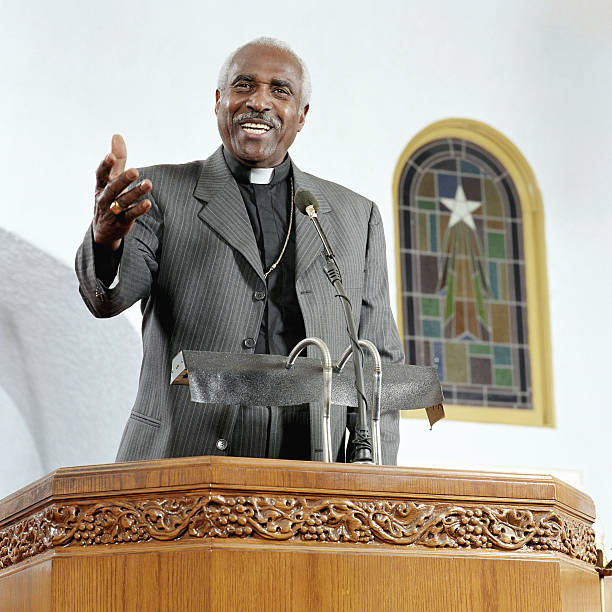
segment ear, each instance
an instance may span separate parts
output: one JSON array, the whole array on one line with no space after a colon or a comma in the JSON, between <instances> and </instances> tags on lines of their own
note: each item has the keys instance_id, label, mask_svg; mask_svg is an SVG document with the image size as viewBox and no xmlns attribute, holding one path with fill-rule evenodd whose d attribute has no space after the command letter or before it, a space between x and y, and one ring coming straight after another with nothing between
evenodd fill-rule
<instances>
[{"instance_id":1,"label":"ear","mask_svg":"<svg viewBox=\"0 0 612 612\"><path fill-rule=\"evenodd\" d=\"M305 119L309 109L309 105L305 105L300 112L300 114L298 120L298 133L303 128L305 121Z\"/></svg>"},{"instance_id":2,"label":"ear","mask_svg":"<svg viewBox=\"0 0 612 612\"><path fill-rule=\"evenodd\" d=\"M217 89L215 93L215 106L214 108L215 114L218 114L220 103L221 96L221 92Z\"/></svg>"}]
</instances>

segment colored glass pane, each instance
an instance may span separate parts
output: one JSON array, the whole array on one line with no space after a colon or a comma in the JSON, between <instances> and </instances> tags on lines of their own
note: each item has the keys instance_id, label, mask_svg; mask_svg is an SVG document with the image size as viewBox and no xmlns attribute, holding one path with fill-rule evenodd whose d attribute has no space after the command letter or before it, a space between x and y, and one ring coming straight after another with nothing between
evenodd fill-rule
<instances>
[{"instance_id":1,"label":"colored glass pane","mask_svg":"<svg viewBox=\"0 0 612 612\"><path fill-rule=\"evenodd\" d=\"M440 316L440 302L438 298L421 297L421 311L424 316L436 317Z\"/></svg>"},{"instance_id":2,"label":"colored glass pane","mask_svg":"<svg viewBox=\"0 0 612 612\"><path fill-rule=\"evenodd\" d=\"M437 294L438 262L437 257L423 255L419 257L420 261L420 288L422 293Z\"/></svg>"},{"instance_id":3,"label":"colored glass pane","mask_svg":"<svg viewBox=\"0 0 612 612\"><path fill-rule=\"evenodd\" d=\"M430 241L431 251L436 252L438 251L438 241L437 220L437 216L433 214L429 215L429 223Z\"/></svg>"},{"instance_id":4,"label":"colored glass pane","mask_svg":"<svg viewBox=\"0 0 612 612\"><path fill-rule=\"evenodd\" d=\"M470 375L471 382L475 383L475 384L490 385L492 381L492 370L491 361L489 358L479 357L470 357L470 369L471 377Z\"/></svg>"},{"instance_id":5,"label":"colored glass pane","mask_svg":"<svg viewBox=\"0 0 612 612\"><path fill-rule=\"evenodd\" d=\"M489 288L491 297L495 300L499 300L499 293L498 270L498 264L495 262L489 262L488 268L489 274Z\"/></svg>"},{"instance_id":6,"label":"colored glass pane","mask_svg":"<svg viewBox=\"0 0 612 612\"><path fill-rule=\"evenodd\" d=\"M476 177L461 177L461 184L465 195L468 200L474 201L481 202L482 198L481 191L481 182L480 178Z\"/></svg>"},{"instance_id":7,"label":"colored glass pane","mask_svg":"<svg viewBox=\"0 0 612 612\"><path fill-rule=\"evenodd\" d=\"M495 364L498 365L512 365L511 356L511 352L510 347L497 345L493 347Z\"/></svg>"},{"instance_id":8,"label":"colored glass pane","mask_svg":"<svg viewBox=\"0 0 612 612\"><path fill-rule=\"evenodd\" d=\"M430 210L435 210L436 208L436 201L432 200L419 199L417 203L419 209Z\"/></svg>"},{"instance_id":9,"label":"colored glass pane","mask_svg":"<svg viewBox=\"0 0 612 612\"><path fill-rule=\"evenodd\" d=\"M466 346L461 343L445 343L444 347L445 361L445 368L446 380L450 382L463 383L467 383L467 363Z\"/></svg>"},{"instance_id":10,"label":"colored glass pane","mask_svg":"<svg viewBox=\"0 0 612 612\"><path fill-rule=\"evenodd\" d=\"M458 180L457 176L453 174L437 174L438 197L443 197L452 198L456 195Z\"/></svg>"},{"instance_id":11,"label":"colored glass pane","mask_svg":"<svg viewBox=\"0 0 612 612\"><path fill-rule=\"evenodd\" d=\"M418 193L419 197L420 196L435 198L434 173L429 172L424 175L419 184Z\"/></svg>"},{"instance_id":12,"label":"colored glass pane","mask_svg":"<svg viewBox=\"0 0 612 612\"><path fill-rule=\"evenodd\" d=\"M491 232L487 232L488 248L488 257L496 259L506 259L505 238L504 234L502 234Z\"/></svg>"},{"instance_id":13,"label":"colored glass pane","mask_svg":"<svg viewBox=\"0 0 612 612\"><path fill-rule=\"evenodd\" d=\"M428 231L427 224L427 216L423 213L419 213L417 218L418 220L418 243L420 251L429 251Z\"/></svg>"},{"instance_id":14,"label":"colored glass pane","mask_svg":"<svg viewBox=\"0 0 612 612\"><path fill-rule=\"evenodd\" d=\"M493 341L496 343L508 343L510 340L510 307L505 304L494 304L491 305L491 313L493 337Z\"/></svg>"},{"instance_id":15,"label":"colored glass pane","mask_svg":"<svg viewBox=\"0 0 612 612\"><path fill-rule=\"evenodd\" d=\"M491 355L491 346L482 344L469 344L469 353L472 355Z\"/></svg>"},{"instance_id":16,"label":"colored glass pane","mask_svg":"<svg viewBox=\"0 0 612 612\"><path fill-rule=\"evenodd\" d=\"M484 184L485 197L484 211L487 216L498 217L504 217L503 206L499 192L493 182L489 179L485 179Z\"/></svg>"},{"instance_id":17,"label":"colored glass pane","mask_svg":"<svg viewBox=\"0 0 612 612\"><path fill-rule=\"evenodd\" d=\"M424 319L422 322L423 331L423 335L427 337L437 338L441 337L441 330L440 321L434 320Z\"/></svg>"},{"instance_id":18,"label":"colored glass pane","mask_svg":"<svg viewBox=\"0 0 612 612\"><path fill-rule=\"evenodd\" d=\"M460 170L462 173L471 174L480 174L480 170L477 165L471 164L471 163L461 159L460 164Z\"/></svg>"},{"instance_id":19,"label":"colored glass pane","mask_svg":"<svg viewBox=\"0 0 612 612\"><path fill-rule=\"evenodd\" d=\"M512 370L507 368L495 368L495 386L512 386L513 380Z\"/></svg>"},{"instance_id":20,"label":"colored glass pane","mask_svg":"<svg viewBox=\"0 0 612 612\"><path fill-rule=\"evenodd\" d=\"M452 159L447 159L432 165L433 169L440 170L446 170L451 171L455 173L457 169L457 165L456 160Z\"/></svg>"},{"instance_id":21,"label":"colored glass pane","mask_svg":"<svg viewBox=\"0 0 612 612\"><path fill-rule=\"evenodd\" d=\"M500 298L499 296L500 301L508 301L510 298L509 294L510 292L509 286L508 269L508 265L504 262L499 262L498 265L499 274Z\"/></svg>"}]
</instances>

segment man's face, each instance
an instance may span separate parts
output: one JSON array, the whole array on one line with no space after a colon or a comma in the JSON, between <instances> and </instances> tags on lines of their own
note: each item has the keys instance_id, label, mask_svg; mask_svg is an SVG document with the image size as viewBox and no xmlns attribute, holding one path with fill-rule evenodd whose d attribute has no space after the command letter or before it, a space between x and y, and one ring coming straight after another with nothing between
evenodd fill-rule
<instances>
[{"instance_id":1,"label":"man's face","mask_svg":"<svg viewBox=\"0 0 612 612\"><path fill-rule=\"evenodd\" d=\"M271 167L279 165L284 159L288 149L303 126L308 107L300 108L301 82L301 66L291 55L281 49L256 45L245 47L236 55L230 67L226 89L223 93L217 90L215 110L220 134L224 145L236 159L251 167Z\"/></svg>"}]
</instances>

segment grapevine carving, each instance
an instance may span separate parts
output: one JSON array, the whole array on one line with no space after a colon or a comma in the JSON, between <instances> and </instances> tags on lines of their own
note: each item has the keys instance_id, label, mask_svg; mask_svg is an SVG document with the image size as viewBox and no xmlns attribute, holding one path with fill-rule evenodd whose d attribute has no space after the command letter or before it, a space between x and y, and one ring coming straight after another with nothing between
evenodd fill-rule
<instances>
[{"instance_id":1,"label":"grapevine carving","mask_svg":"<svg viewBox=\"0 0 612 612\"><path fill-rule=\"evenodd\" d=\"M203 497L184 496L170 499L149 499L130 502L109 501L91 505L54 505L0 531L0 568L7 567L51 548L66 545L95 545L177 540L181 538L260 538L278 541L293 540L361 544L378 543L436 548L549 551L558 552L592 564L596 563L595 540L593 528L560 512L486 506L461 506L449 504L419 504L408 501L327 499L279 496L275 497L214 495Z\"/></svg>"}]
</instances>

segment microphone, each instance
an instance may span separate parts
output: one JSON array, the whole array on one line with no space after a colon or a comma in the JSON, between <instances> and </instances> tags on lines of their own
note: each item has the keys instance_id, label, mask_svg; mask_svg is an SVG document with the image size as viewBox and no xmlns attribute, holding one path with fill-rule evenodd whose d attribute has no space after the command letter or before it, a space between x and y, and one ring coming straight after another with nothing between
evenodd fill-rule
<instances>
[{"instance_id":1,"label":"microphone","mask_svg":"<svg viewBox=\"0 0 612 612\"><path fill-rule=\"evenodd\" d=\"M358 400L357 423L355 428L352 453L349 462L354 463L373 463L372 454L372 439L368 424L366 402L364 392L363 369L363 355L360 347L352 312L351 304L342 284L342 278L329 242L318 220L319 203L311 192L304 190L298 190L294 197L294 203L300 212L308 216L313 223L323 243L326 263L324 270L329 280L335 289L343 305L347 329L352 348L355 377L355 385L357 392Z\"/></svg>"},{"instance_id":2,"label":"microphone","mask_svg":"<svg viewBox=\"0 0 612 612\"><path fill-rule=\"evenodd\" d=\"M320 208L318 202L312 193L306 190L298 190L294 198L295 205L302 214L306 214L310 217L316 216Z\"/></svg>"},{"instance_id":3,"label":"microphone","mask_svg":"<svg viewBox=\"0 0 612 612\"><path fill-rule=\"evenodd\" d=\"M294 197L294 202L299 211L303 214L308 216L313 223L323 243L326 258L334 258L334 254L318 219L319 203L311 192L306 190L298 190Z\"/></svg>"}]
</instances>

